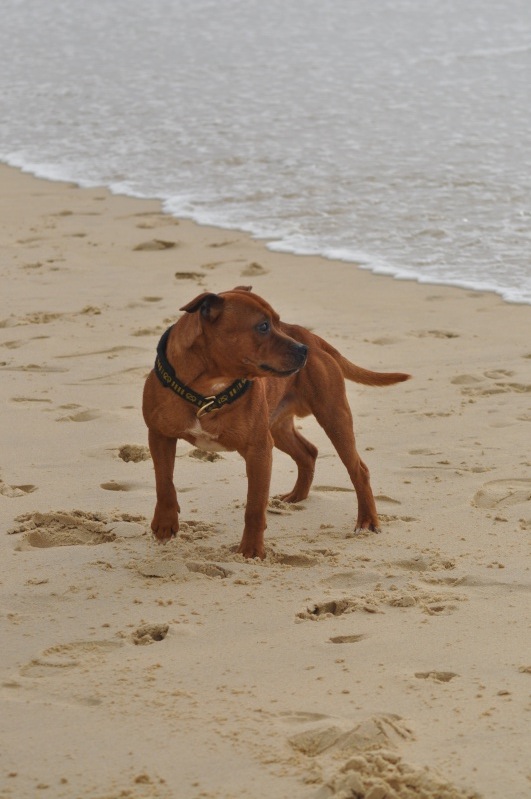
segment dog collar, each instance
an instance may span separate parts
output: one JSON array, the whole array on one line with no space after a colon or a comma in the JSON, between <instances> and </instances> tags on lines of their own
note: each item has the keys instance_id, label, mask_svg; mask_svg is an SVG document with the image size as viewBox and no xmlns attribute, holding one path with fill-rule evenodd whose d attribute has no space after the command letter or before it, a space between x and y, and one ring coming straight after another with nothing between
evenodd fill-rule
<instances>
[{"instance_id":1,"label":"dog collar","mask_svg":"<svg viewBox=\"0 0 531 799\"><path fill-rule=\"evenodd\" d=\"M193 390L180 381L166 356L166 348L168 339L173 326L170 326L162 336L157 347L157 357L155 361L154 371L163 386L170 389L181 398L199 408L196 415L198 419L204 415L213 411L221 409L224 405L230 404L242 396L248 389L253 381L244 378L238 379L223 391L216 395L205 396Z\"/></svg>"}]
</instances>

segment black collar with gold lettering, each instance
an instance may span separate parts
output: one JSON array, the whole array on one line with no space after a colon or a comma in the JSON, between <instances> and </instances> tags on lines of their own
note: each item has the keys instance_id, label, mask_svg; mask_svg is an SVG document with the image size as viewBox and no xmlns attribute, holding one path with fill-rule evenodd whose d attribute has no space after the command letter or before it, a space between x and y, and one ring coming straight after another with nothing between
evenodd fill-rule
<instances>
[{"instance_id":1,"label":"black collar with gold lettering","mask_svg":"<svg viewBox=\"0 0 531 799\"><path fill-rule=\"evenodd\" d=\"M191 389L180 381L166 356L166 346L172 326L162 336L157 347L157 357L155 363L154 370L158 378L165 388L169 388L180 397L198 408L196 416L199 418L208 413L220 409L225 405L231 404L245 393L253 382L243 378L237 380L217 395L209 396L204 396Z\"/></svg>"}]
</instances>

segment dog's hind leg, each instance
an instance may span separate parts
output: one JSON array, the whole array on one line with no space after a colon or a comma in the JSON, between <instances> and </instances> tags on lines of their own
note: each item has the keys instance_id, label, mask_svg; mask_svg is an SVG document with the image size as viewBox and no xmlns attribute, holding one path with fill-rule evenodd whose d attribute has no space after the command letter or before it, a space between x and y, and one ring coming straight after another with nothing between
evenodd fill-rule
<instances>
[{"instance_id":1,"label":"dog's hind leg","mask_svg":"<svg viewBox=\"0 0 531 799\"><path fill-rule=\"evenodd\" d=\"M293 417L286 417L271 428L275 446L292 457L297 465L298 473L296 483L291 491L280 497L284 502L295 503L302 501L308 496L314 474L315 464L318 452L317 448L297 431L294 426Z\"/></svg>"},{"instance_id":2,"label":"dog's hind leg","mask_svg":"<svg viewBox=\"0 0 531 799\"><path fill-rule=\"evenodd\" d=\"M365 529L378 532L378 518L374 499L370 483L370 476L368 468L357 452L351 412L344 391L343 396L332 405L323 402L313 410L317 420L329 437L346 468L356 492L358 503L358 512L356 530Z\"/></svg>"}]
</instances>

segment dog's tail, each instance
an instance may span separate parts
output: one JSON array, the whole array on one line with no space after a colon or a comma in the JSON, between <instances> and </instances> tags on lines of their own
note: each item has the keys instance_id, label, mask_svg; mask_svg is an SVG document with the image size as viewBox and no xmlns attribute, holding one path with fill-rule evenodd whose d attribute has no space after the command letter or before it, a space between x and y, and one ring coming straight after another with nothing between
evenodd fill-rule
<instances>
[{"instance_id":1,"label":"dog's tail","mask_svg":"<svg viewBox=\"0 0 531 799\"><path fill-rule=\"evenodd\" d=\"M365 385L383 387L406 381L412 378L410 374L395 372L383 373L365 369L352 363L334 348L326 342L324 342L326 351L333 356L340 367L344 377L349 380Z\"/></svg>"},{"instance_id":2,"label":"dog's tail","mask_svg":"<svg viewBox=\"0 0 531 799\"><path fill-rule=\"evenodd\" d=\"M358 383L366 385L383 387L411 379L411 374L401 373L384 373L368 370L353 364L342 356L339 363L345 378Z\"/></svg>"}]
</instances>

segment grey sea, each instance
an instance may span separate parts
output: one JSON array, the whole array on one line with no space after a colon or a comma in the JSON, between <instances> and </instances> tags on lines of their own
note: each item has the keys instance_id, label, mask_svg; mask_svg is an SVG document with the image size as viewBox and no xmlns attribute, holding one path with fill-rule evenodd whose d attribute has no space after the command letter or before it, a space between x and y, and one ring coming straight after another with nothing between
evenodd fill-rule
<instances>
[{"instance_id":1,"label":"grey sea","mask_svg":"<svg viewBox=\"0 0 531 799\"><path fill-rule=\"evenodd\" d=\"M340 258L367 269L401 278L494 291L510 302L531 303L531 2L523 0L235 0L2 0L0 34L0 160L43 177L111 187L114 192L160 199L169 213L209 224L246 230L274 249Z\"/></svg>"}]
</instances>

